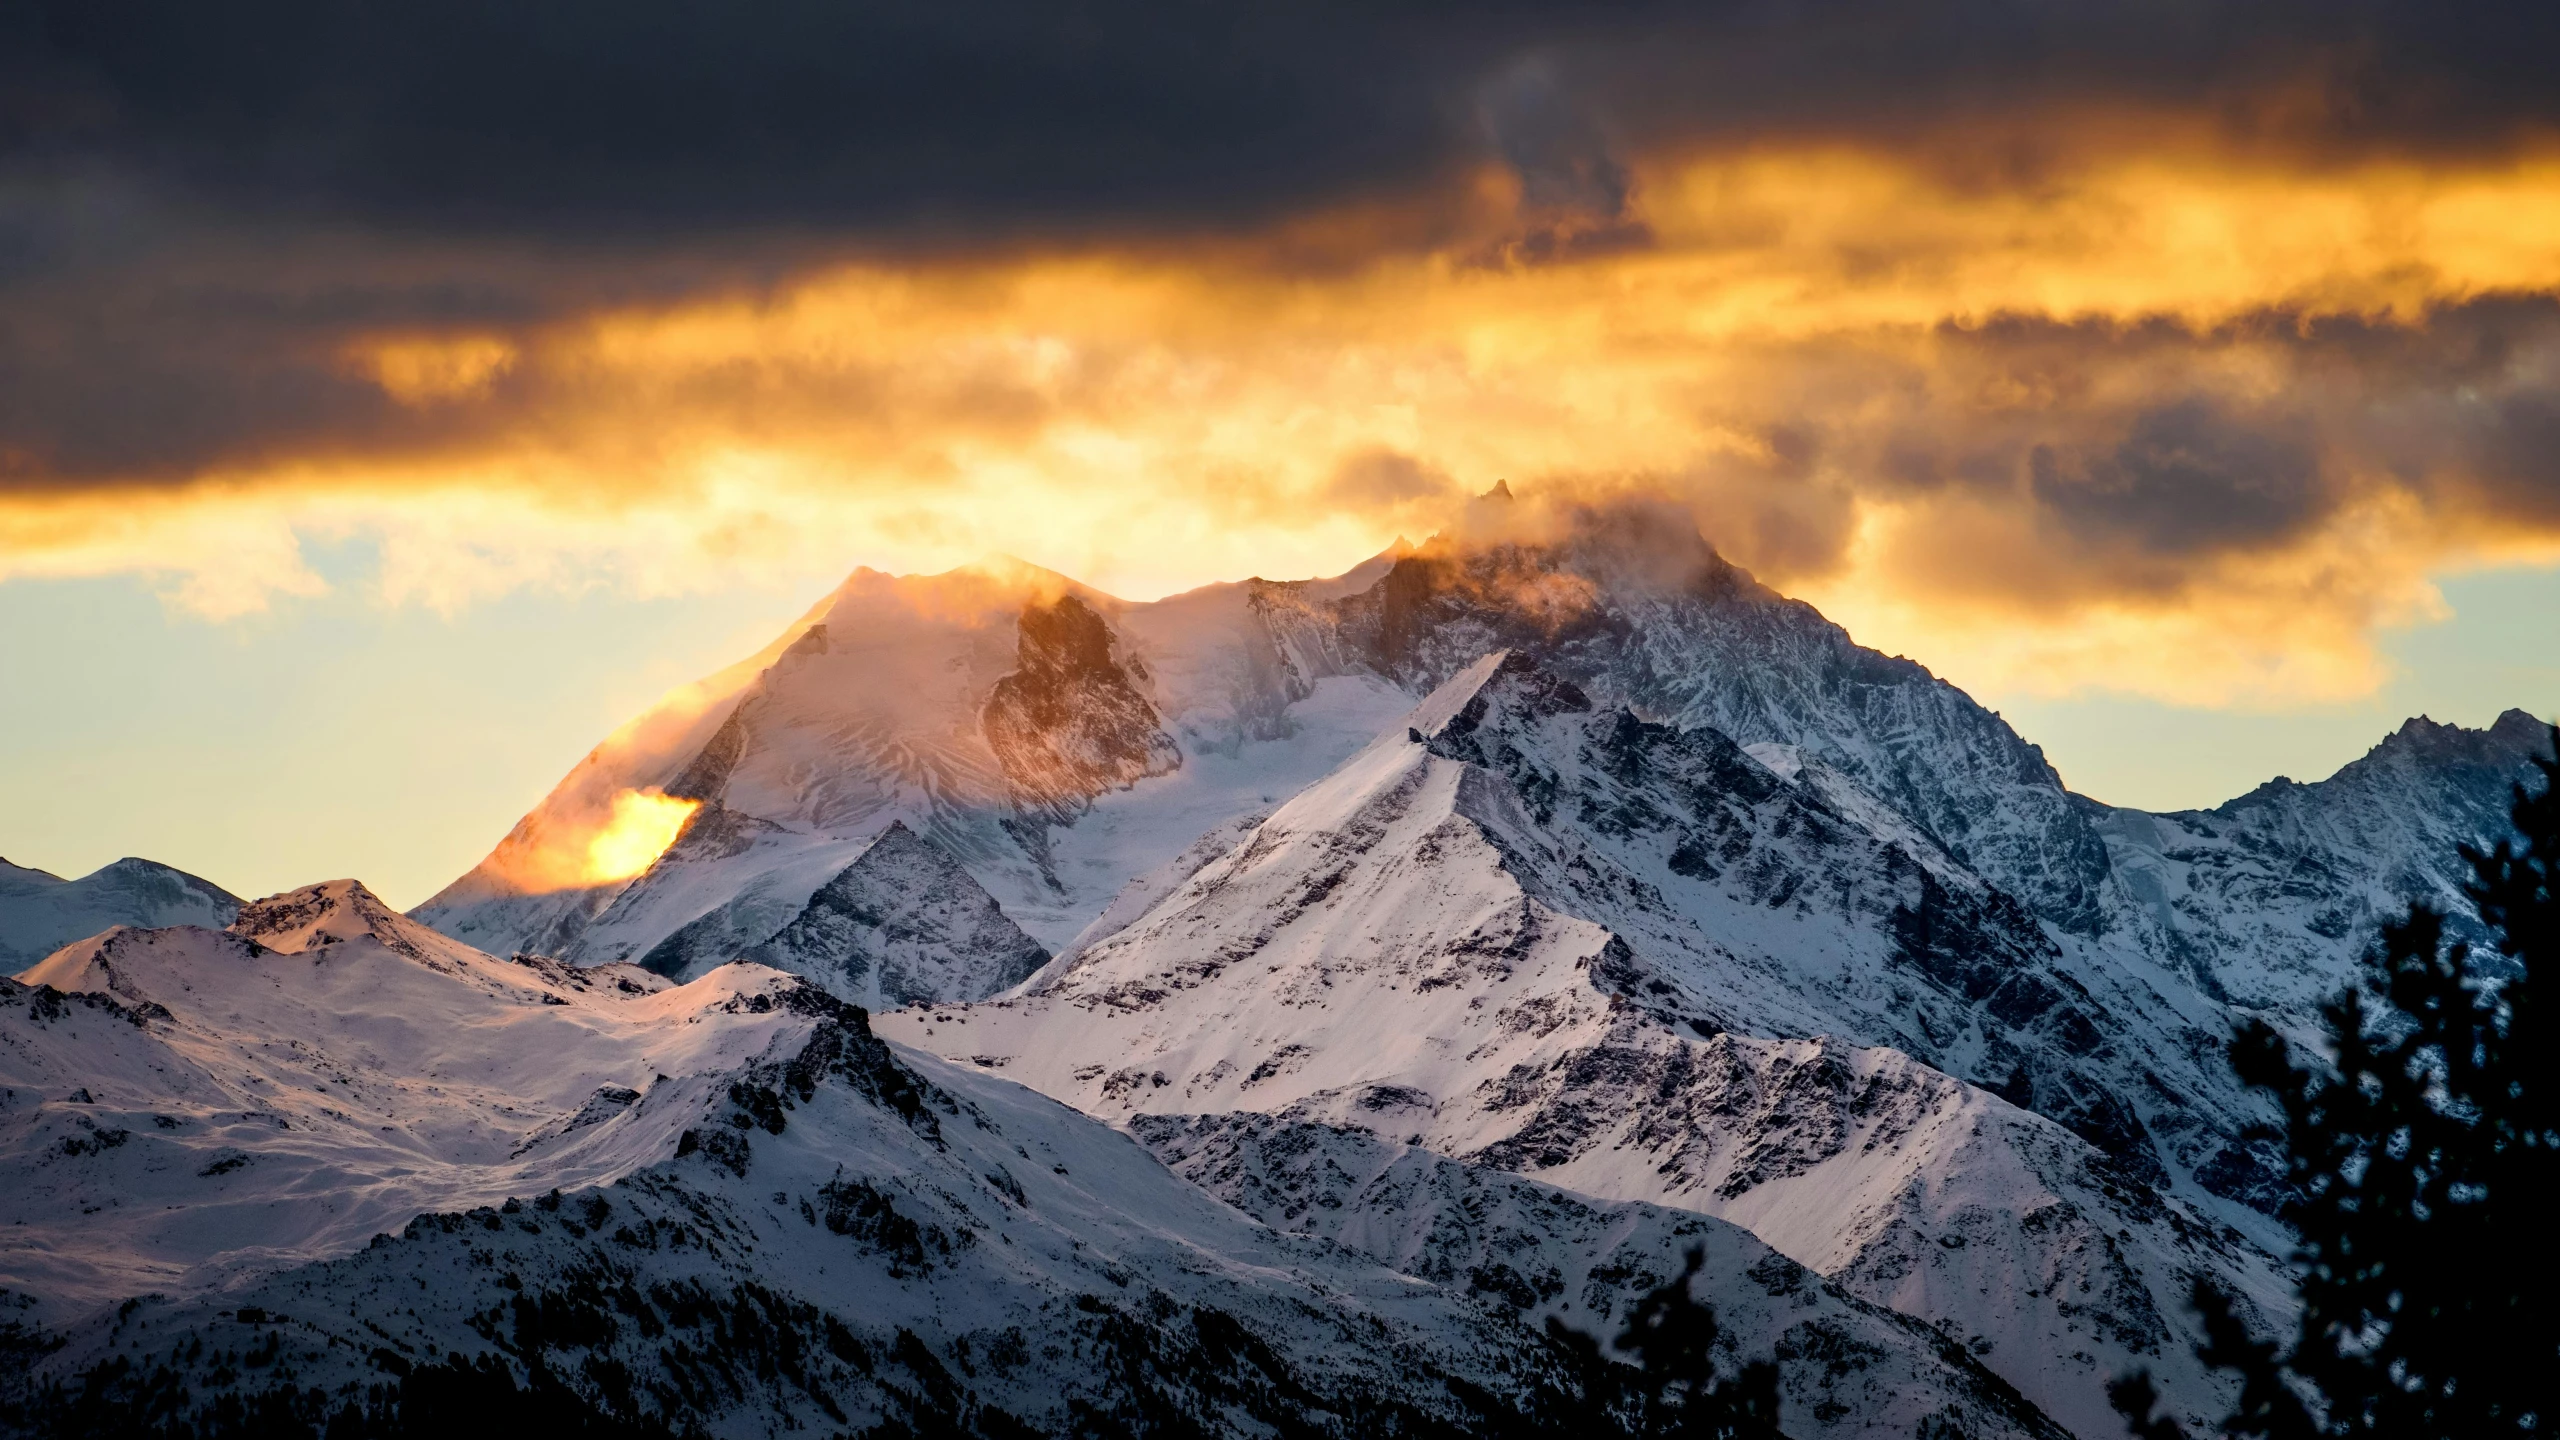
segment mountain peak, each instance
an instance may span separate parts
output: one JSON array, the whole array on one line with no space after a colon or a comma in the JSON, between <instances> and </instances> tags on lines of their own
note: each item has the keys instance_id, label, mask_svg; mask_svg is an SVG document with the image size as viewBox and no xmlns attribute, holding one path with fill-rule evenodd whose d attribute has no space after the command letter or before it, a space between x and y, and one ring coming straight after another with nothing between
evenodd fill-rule
<instances>
[{"instance_id":1,"label":"mountain peak","mask_svg":"<svg viewBox=\"0 0 2560 1440\"><path fill-rule=\"evenodd\" d=\"M0 886L23 887L46 887L70 883L59 876L36 867L20 866L0 856Z\"/></svg>"},{"instance_id":2,"label":"mountain peak","mask_svg":"<svg viewBox=\"0 0 2560 1440\"><path fill-rule=\"evenodd\" d=\"M1431 691L1406 717L1407 733L1420 739L1436 737L1467 707L1477 704L1483 692L1508 666L1534 670L1534 664L1514 650L1496 649L1469 664Z\"/></svg>"},{"instance_id":3,"label":"mountain peak","mask_svg":"<svg viewBox=\"0 0 2560 1440\"><path fill-rule=\"evenodd\" d=\"M216 885L170 866L139 857L124 857L74 880L0 861L0 974L50 955L67 944L119 925L147 929L177 925L223 927L236 916L241 901Z\"/></svg>"},{"instance_id":4,"label":"mountain peak","mask_svg":"<svg viewBox=\"0 0 2560 1440\"><path fill-rule=\"evenodd\" d=\"M982 1000L1011 987L1038 971L1050 958L1048 951L1014 924L991 895L944 849L900 820L893 820L861 854L818 890L792 921L744 958L806 978L840 998L873 1008Z\"/></svg>"},{"instance_id":5,"label":"mountain peak","mask_svg":"<svg viewBox=\"0 0 2560 1440\"><path fill-rule=\"evenodd\" d=\"M2475 729L2456 723L2438 722L2423 714L2411 718L2377 744L2367 756L2346 768L2399 755L2425 765L2483 765L2512 767L2531 755L2549 752L2551 728L2525 711L2511 708L2497 717L2489 726Z\"/></svg>"},{"instance_id":6,"label":"mountain peak","mask_svg":"<svg viewBox=\"0 0 2560 1440\"><path fill-rule=\"evenodd\" d=\"M2554 722L2521 708L2508 708L2494 720L2486 733L2502 745L2513 747L2524 753L2548 753L2552 748Z\"/></svg>"},{"instance_id":7,"label":"mountain peak","mask_svg":"<svg viewBox=\"0 0 2560 1440\"><path fill-rule=\"evenodd\" d=\"M228 931L277 952L299 954L368 937L399 953L421 960L429 947L445 943L440 936L391 909L358 880L343 878L312 884L244 904Z\"/></svg>"}]
</instances>

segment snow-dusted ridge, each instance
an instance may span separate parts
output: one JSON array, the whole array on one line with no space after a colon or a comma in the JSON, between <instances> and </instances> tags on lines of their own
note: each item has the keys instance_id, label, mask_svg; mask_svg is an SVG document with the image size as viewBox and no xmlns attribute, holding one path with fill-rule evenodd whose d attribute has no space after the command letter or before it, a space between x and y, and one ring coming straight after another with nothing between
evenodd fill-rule
<instances>
[{"instance_id":1,"label":"snow-dusted ridge","mask_svg":"<svg viewBox=\"0 0 2560 1440\"><path fill-rule=\"evenodd\" d=\"M1611 1200L1640 1200L1730 1219L1859 1296L1937 1322L2049 1413L2087 1434L2113 1424L2102 1390L2112 1373L2145 1363L2199 1413L2220 1393L2186 1353L2193 1323L2181 1308L2190 1275L2203 1271L2270 1308L2284 1303L2271 1256L2207 1209L2154 1189L2141 1164L1903 1054L1835 1037L1894 1023L1938 1031L1941 1054L2020 1067L2038 1084L2069 1082L2117 1023L2071 981L2058 948L2002 893L1960 869L1946 879L1709 731L1678 732L1609 713L1525 656L1497 652L1468 667L1351 759L1168 891L1132 923L1061 958L1011 1000L882 1016L883 1034L988 1066L1107 1118L1249 1111L1350 1127Z\"/></svg>"},{"instance_id":2,"label":"snow-dusted ridge","mask_svg":"<svg viewBox=\"0 0 2560 1440\"><path fill-rule=\"evenodd\" d=\"M2219 1049L2240 1006L2295 1021L2346 977L2375 920L2417 895L2462 911L2454 846L2500 833L2509 787L2551 732L2517 711L2482 732L2415 720L2328 781L2273 782L2214 810L2152 816L2079 797L1997 714L1727 566L1681 518L1630 506L1528 518L1497 495L1444 534L1327 581L1247 581L1133 605L1010 560L924 578L859 573L754 658L674 695L601 745L471 873L404 920L346 881L246 906L223 896L66 909L71 882L0 868L0 934L83 935L0 1002L0 1162L26 1225L0 1224L17 1323L74 1337L46 1372L200 1341L254 1290L300 1373L353 1383L334 1315L529 1371L507 1280L576 1319L608 1277L649 1298L584 1358L649 1376L693 1291L756 1307L821 1363L808 1387L724 1370L714 1429L744 1434L846 1414L943 1423L898 1395L988 1407L1133 1401L1092 1379L1143 1346L1183 1357L1177 1404L1279 1424L1297 1403L1249 1379L1211 1312L1238 1318L1326 1407L1381 1403L1392 1374L1510 1375L1513 1402L1537 1400L1539 1307L1639 1285L1681 1226L1719 1226L1718 1254L1766 1244L1823 1276L1784 1294L1892 1352L1855 1377L1789 1378L1802 1433L1900 1424L1944 1399L1984 1434L2033 1433L1981 1365L2084 1434L2114 1433L2099 1385L2140 1362L2195 1416L2218 1398L2187 1361L2181 1296L2197 1270L2280 1309L2270 1168ZM635 878L580 880L584 839L631 789L699 803L670 848ZM1100 1126L1011 1087L1017 1080L1136 1133L1214 1193L1302 1238L1284 1242L1202 1199ZM1120 1188L1087 1206L1002 1147L1090 1154ZM824 1033L871 1056L804 1095L777 1080ZM1714 1272L1719 1304L1778 1323L1756 1262ZM975 1258L881 1259L888 1211ZM823 1320L844 1305L903 1327L838 1352ZM1074 1356L980 1364L1016 1324ZM849 1290L810 1278L841 1263L803 1243L854 1245L873 1267ZM877 1029L952 1063L871 1045L844 1003L887 1008ZM1898 1350L1902 1323L1862 1305L1925 1321L1956 1357ZM153 1337L100 1318L142 1286ZM920 1112L880 1108L890 1074L937 1098ZM992 1295L989 1329L945 1304L952 1285ZM1055 1226L1051 1255L989 1217ZM1395 1399L1474 1423L1440 1391ZM1349 1330L1306 1319L1350 1295Z\"/></svg>"},{"instance_id":3,"label":"snow-dusted ridge","mask_svg":"<svg viewBox=\"0 0 2560 1440\"><path fill-rule=\"evenodd\" d=\"M2101 811L2096 823L2131 905L2158 945L2209 992L2243 1006L2305 1016L2345 980L2340 961L2367 943L2378 925L2421 899L2448 913L2457 933L2478 937L2456 849L2506 834L2514 789L2533 757L2551 753L2552 728L2513 708L2481 731L2415 718L2326 780L2302 784L2281 777L2211 810L2155 814L2123 809Z\"/></svg>"},{"instance_id":4,"label":"snow-dusted ridge","mask_svg":"<svg viewBox=\"0 0 2560 1440\"><path fill-rule=\"evenodd\" d=\"M593 1414L738 1436L889 1425L989 1436L1140 1424L1246 1436L1291 1427L1350 1437L1432 1423L1466 1435L1562 1421L1571 1375L1529 1319L1500 1295L1399 1269L1327 1238L1278 1234L1175 1177L1130 1139L1015 1084L881 1044L861 1010L774 969L731 964L680 986L636 967L494 959L407 921L344 880L247 905L233 931L117 929L62 950L0 989L0 1297L15 1373L0 1373L0 1416L41 1429L50 1393L185 1421L263 1403L315 1423L392 1385L546 1387ZM1816 1314L1764 1299L1735 1337L1751 1353L1781 1352L1794 1434L1883 1435L1909 1413L1942 1417L1964 1436L2050 1436L2047 1422L1937 1340L1816 1297ZM1680 1224L1656 1218L1616 1246L1624 1282L1674 1269ZM1754 1269L1768 1295L1814 1294L1784 1263ZM1845 1323L1865 1358L1845 1371L1820 1344ZM1747 1237L1700 1221L1720 1255L1749 1251ZM1889 1375L1890 1406L1851 1405Z\"/></svg>"},{"instance_id":5,"label":"snow-dusted ridge","mask_svg":"<svg viewBox=\"0 0 2560 1440\"><path fill-rule=\"evenodd\" d=\"M66 880L41 870L18 866L0 858L0 972L12 971L44 957L62 945L119 924L149 927L180 924L227 925L238 910L241 901L208 881L153 861L127 856L76 880Z\"/></svg>"},{"instance_id":6,"label":"snow-dusted ridge","mask_svg":"<svg viewBox=\"0 0 2560 1440\"><path fill-rule=\"evenodd\" d=\"M2243 798L2217 812L2157 817L2072 795L2037 748L1972 699L1911 661L1866 650L1808 606L1776 594L1715 554L1683 514L1631 504L1530 515L1505 494L1480 500L1448 533L1393 550L1334 580L1226 583L1148 603L1126 603L1020 562L999 559L934 577L858 573L754 658L673 696L597 748L484 862L415 914L482 949L553 954L581 962L640 959L681 931L688 965L733 958L772 937L894 821L965 867L1022 929L1051 950L1074 946L1132 880L1170 867L1199 836L1271 809L1329 772L1421 697L1492 649L1518 650L1608 707L1680 730L1708 728L1799 773L1926 868L1947 860L2024 905L2080 975L2121 976L2218 1035L2228 996L2293 1006L2345 980L2372 918L2402 891L2459 899L2451 843L2500 830L2505 786L2544 736L2519 712L2484 733L2420 724L2332 781ZM636 787L702 799L703 808L658 865L637 878L589 888L525 888L526 857L563 843L615 793ZM2266 1199L2256 1162L2216 1144L2183 1159L2233 1195Z\"/></svg>"}]
</instances>

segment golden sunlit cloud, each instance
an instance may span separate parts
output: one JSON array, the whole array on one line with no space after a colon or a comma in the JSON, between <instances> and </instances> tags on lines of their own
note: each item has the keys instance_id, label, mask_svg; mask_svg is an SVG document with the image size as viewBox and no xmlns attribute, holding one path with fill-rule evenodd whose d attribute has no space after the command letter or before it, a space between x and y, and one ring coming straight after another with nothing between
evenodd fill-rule
<instances>
[{"instance_id":1,"label":"golden sunlit cloud","mask_svg":"<svg viewBox=\"0 0 2560 1440\"><path fill-rule=\"evenodd\" d=\"M505 340L483 336L381 339L359 347L349 358L360 371L370 376L387 394L404 404L418 406L472 398L483 395L517 360L516 348Z\"/></svg>"},{"instance_id":2,"label":"golden sunlit cloud","mask_svg":"<svg viewBox=\"0 0 2560 1440\"><path fill-rule=\"evenodd\" d=\"M230 467L185 486L0 499L0 576L155 575L177 606L217 619L322 589L301 544L358 536L380 545L382 599L451 610L530 585L681 595L780 570L939 569L1007 550L1135 599L1224 578L1338 571L1401 533L1418 539L1495 479L1574 494L1661 490L1687 503L1723 552L1885 647L1914 653L1964 684L2057 693L2095 686L2208 705L2340 699L2380 683L2373 631L2437 613L2433 577L2468 564L2551 558L2560 515L2483 436L2503 393L2560 378L2560 319L2499 301L2560 290L2560 157L2429 168L2395 162L2313 169L2094 136L2082 157L2014 185L1844 147L1784 147L1644 158L1633 175L1648 242L1570 263L1519 265L1499 184L1448 244L1357 256L1365 211L1313 219L1259 240L833 269L768 295L601 313L511 334L385 335L349 353L392 402L444 424L434 445L360 445ZM2462 326L2485 337L2428 365L2393 358ZM1313 245L1339 263L1294 264Z\"/></svg>"}]
</instances>

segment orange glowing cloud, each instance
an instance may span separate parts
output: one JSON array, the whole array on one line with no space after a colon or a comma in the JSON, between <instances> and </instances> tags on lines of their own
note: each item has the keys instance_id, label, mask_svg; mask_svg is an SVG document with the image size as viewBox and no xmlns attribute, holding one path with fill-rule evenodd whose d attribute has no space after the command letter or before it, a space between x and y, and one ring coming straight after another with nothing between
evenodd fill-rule
<instances>
[{"instance_id":1,"label":"orange glowing cloud","mask_svg":"<svg viewBox=\"0 0 2560 1440\"><path fill-rule=\"evenodd\" d=\"M456 608L520 587L606 583L655 596L852 564L931 572L1004 550L1135 598L1251 573L1318 574L1444 522L1457 500L1498 480L1577 493L1639 487L1678 495L1731 557L1966 682L2065 690L2094 684L2201 703L2343 697L2375 684L2373 627L2427 615L2448 567L2551 557L2560 513L2478 417L2559 382L2560 215L2560 151L2457 165L2303 165L2215 150L2203 137L2090 130L2027 181L1987 181L1940 160L1809 143L1638 157L1631 181L1646 240L1571 263L1519 264L1517 197L1489 176L1433 246L1410 246L1415 217L1385 206L1302 219L1250 238L823 269L770 293L598 312L514 331L360 336L348 361L434 441L355 441L212 468L186 486L0 497L0 576L158 575L177 606L219 618L317 589L301 541L362 534L380 542L384 600ZM635 854L667 813L632 811Z\"/></svg>"}]
</instances>

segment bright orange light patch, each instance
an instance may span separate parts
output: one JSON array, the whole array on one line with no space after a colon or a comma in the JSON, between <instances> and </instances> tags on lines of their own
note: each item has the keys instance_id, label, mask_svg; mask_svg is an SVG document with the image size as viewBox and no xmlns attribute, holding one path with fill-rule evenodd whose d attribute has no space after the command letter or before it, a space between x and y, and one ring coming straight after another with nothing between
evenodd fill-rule
<instances>
[{"instance_id":1,"label":"bright orange light patch","mask_svg":"<svg viewBox=\"0 0 2560 1440\"><path fill-rule=\"evenodd\" d=\"M676 798L648 790L629 790L616 795L609 820L587 843L582 884L603 884L631 878L645 872L673 843L686 820L699 808L700 801Z\"/></svg>"}]
</instances>

